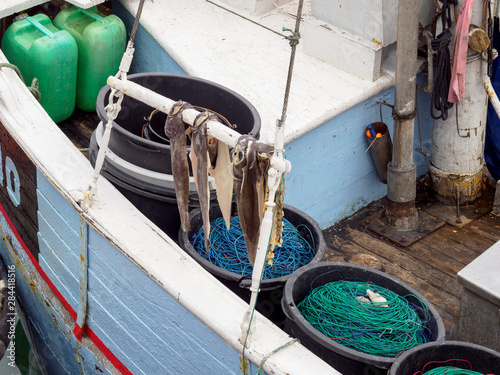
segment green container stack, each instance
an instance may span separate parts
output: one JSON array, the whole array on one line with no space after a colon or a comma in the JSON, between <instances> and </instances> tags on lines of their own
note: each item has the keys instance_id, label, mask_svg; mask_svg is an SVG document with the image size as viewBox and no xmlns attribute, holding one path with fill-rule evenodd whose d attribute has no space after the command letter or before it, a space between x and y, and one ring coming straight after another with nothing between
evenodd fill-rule
<instances>
[{"instance_id":1,"label":"green container stack","mask_svg":"<svg viewBox=\"0 0 500 375\"><path fill-rule=\"evenodd\" d=\"M94 7L85 10L74 6L61 10L54 20L54 24L57 28L69 32L74 38L78 46L78 68L76 92L76 106L85 111L95 111L98 92L106 83L109 76L117 73L126 44L126 30L122 21L115 15L104 16Z\"/></svg>"},{"instance_id":2,"label":"green container stack","mask_svg":"<svg viewBox=\"0 0 500 375\"><path fill-rule=\"evenodd\" d=\"M75 107L76 94L78 49L74 38L66 31L57 29L46 15L38 14L15 22L8 28L2 40L1 49L10 62L18 67L26 83L30 84L35 76L39 81L39 88L41 95L40 103L55 123L65 120L72 115Z\"/></svg>"}]
</instances>

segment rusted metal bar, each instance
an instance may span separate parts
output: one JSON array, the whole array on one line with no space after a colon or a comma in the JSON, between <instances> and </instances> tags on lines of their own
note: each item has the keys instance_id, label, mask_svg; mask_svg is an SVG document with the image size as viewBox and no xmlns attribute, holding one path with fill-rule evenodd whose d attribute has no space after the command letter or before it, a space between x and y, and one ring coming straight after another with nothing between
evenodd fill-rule
<instances>
[{"instance_id":1,"label":"rusted metal bar","mask_svg":"<svg viewBox=\"0 0 500 375\"><path fill-rule=\"evenodd\" d=\"M399 0L398 7L398 26L397 37L395 103L394 110L394 136L392 160L388 166L388 191L387 196L390 202L387 209L387 223L399 230L413 230L417 228L418 216L414 203L416 196L416 166L413 160L414 116L415 112L416 79L417 65L418 29L419 0Z\"/></svg>"},{"instance_id":2,"label":"rusted metal bar","mask_svg":"<svg viewBox=\"0 0 500 375\"><path fill-rule=\"evenodd\" d=\"M88 225L84 219L80 216L80 241L81 239L80 248L80 271L79 276L80 292L79 307L74 329L74 334L78 340L81 340L82 335L87 313L88 282Z\"/></svg>"}]
</instances>

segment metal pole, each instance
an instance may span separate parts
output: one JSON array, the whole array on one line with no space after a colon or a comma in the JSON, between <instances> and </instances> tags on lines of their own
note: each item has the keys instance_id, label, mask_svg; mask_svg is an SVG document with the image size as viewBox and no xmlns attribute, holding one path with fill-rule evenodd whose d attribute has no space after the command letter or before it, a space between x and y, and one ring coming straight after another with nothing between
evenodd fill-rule
<instances>
[{"instance_id":1,"label":"metal pole","mask_svg":"<svg viewBox=\"0 0 500 375\"><path fill-rule=\"evenodd\" d=\"M418 35L419 0L398 0L398 19L395 86L394 129L393 157L388 166L388 198L389 202L386 216L388 224L399 230L416 230L418 219L418 214L415 208L416 186L416 166L413 160L413 149L416 84Z\"/></svg>"}]
</instances>

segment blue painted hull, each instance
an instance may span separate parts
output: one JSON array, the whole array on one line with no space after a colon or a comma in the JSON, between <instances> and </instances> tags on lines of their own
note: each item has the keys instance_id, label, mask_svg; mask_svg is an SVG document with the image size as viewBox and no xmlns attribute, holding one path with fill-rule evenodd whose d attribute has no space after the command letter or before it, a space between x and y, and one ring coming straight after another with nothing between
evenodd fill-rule
<instances>
[{"instance_id":1,"label":"blue painted hull","mask_svg":"<svg viewBox=\"0 0 500 375\"><path fill-rule=\"evenodd\" d=\"M89 374L198 374L202 373L233 374L240 371L240 354L185 308L99 232L83 221L77 211L39 170L33 166L5 129L1 127L3 166L8 158L11 171L4 172L0 186L0 231L3 239L0 243L0 254L8 265L16 266L16 289L20 306L24 312L24 324L44 372L51 375L84 373ZM88 253L88 294L87 317L81 340L76 337L75 323L80 306L79 258L82 224L87 234L86 244ZM250 364L250 374L256 369L255 364ZM29 237L35 230L36 241ZM30 219L36 212L36 223ZM10 176L10 184L3 183Z\"/></svg>"}]
</instances>

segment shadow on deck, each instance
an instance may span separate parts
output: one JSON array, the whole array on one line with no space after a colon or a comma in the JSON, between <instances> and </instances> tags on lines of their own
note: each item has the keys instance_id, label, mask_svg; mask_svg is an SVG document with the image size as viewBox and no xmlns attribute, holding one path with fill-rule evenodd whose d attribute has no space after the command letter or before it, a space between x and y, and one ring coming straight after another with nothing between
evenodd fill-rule
<instances>
[{"instance_id":1,"label":"shadow on deck","mask_svg":"<svg viewBox=\"0 0 500 375\"><path fill-rule=\"evenodd\" d=\"M417 290L431 302L441 315L450 339L457 339L456 330L459 315L462 286L458 283L456 274L463 268L500 239L500 218L492 215L490 209L495 194L490 186L485 183L485 194L478 205L484 207L480 210L476 210L472 207L462 207L462 212L471 211L476 214L474 219L466 224L454 224L451 220L425 237L407 247L403 247L384 238L359 223L369 216L384 209L386 200L385 198L371 204L350 217L323 231L327 245L327 251L324 260L333 261L346 261L360 264L379 269L403 281ZM428 196L425 183L422 183L416 204L417 208L431 214L436 213L442 206Z\"/></svg>"}]
</instances>

